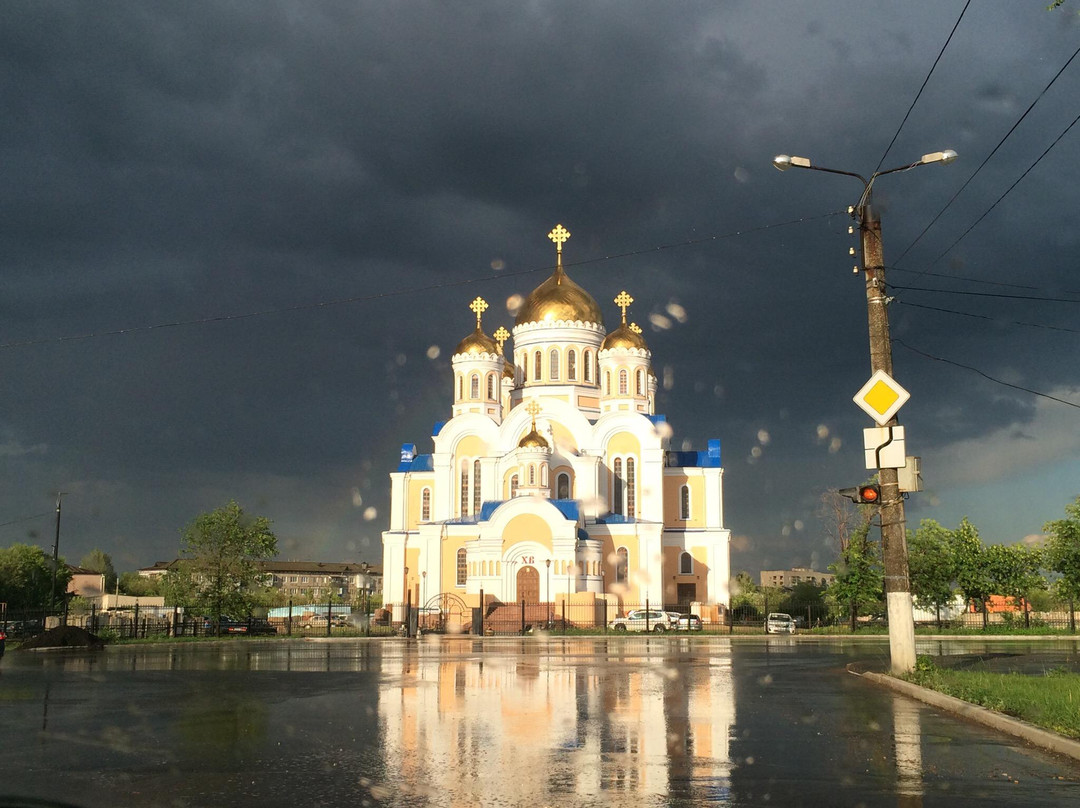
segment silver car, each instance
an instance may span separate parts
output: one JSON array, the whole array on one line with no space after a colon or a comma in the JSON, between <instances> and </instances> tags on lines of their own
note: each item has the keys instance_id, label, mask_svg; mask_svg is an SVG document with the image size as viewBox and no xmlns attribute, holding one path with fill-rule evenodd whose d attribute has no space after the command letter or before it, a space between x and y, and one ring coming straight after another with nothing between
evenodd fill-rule
<instances>
[{"instance_id":1,"label":"silver car","mask_svg":"<svg viewBox=\"0 0 1080 808\"><path fill-rule=\"evenodd\" d=\"M766 633L771 634L779 634L784 633L791 634L795 634L795 624L793 618L787 613L768 613L765 625Z\"/></svg>"},{"instance_id":2,"label":"silver car","mask_svg":"<svg viewBox=\"0 0 1080 808\"><path fill-rule=\"evenodd\" d=\"M614 619L609 625L609 629L615 631L650 631L661 633L674 627L667 612L657 610L632 610L626 616Z\"/></svg>"}]
</instances>

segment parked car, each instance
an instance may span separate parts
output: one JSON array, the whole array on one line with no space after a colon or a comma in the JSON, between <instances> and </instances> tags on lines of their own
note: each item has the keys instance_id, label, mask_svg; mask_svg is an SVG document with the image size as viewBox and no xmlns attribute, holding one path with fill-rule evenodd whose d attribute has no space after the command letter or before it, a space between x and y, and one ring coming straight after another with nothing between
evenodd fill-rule
<instances>
[{"instance_id":1,"label":"parked car","mask_svg":"<svg viewBox=\"0 0 1080 808\"><path fill-rule=\"evenodd\" d=\"M616 618L609 624L609 628L614 631L652 631L658 633L662 633L673 628L675 624L671 620L669 613L658 610L632 610L624 617Z\"/></svg>"},{"instance_id":2,"label":"parked car","mask_svg":"<svg viewBox=\"0 0 1080 808\"><path fill-rule=\"evenodd\" d=\"M793 619L788 613L768 613L765 626L767 634L778 634L782 633L795 634L795 624Z\"/></svg>"},{"instance_id":3,"label":"parked car","mask_svg":"<svg viewBox=\"0 0 1080 808\"><path fill-rule=\"evenodd\" d=\"M676 629L680 631L703 631L703 623L698 615L690 614L679 614Z\"/></svg>"},{"instance_id":4,"label":"parked car","mask_svg":"<svg viewBox=\"0 0 1080 808\"><path fill-rule=\"evenodd\" d=\"M324 614L317 614L301 621L300 627L304 629L325 629L327 626L327 616ZM344 627L349 625L348 617L336 614L331 616L330 623L332 627Z\"/></svg>"}]
</instances>

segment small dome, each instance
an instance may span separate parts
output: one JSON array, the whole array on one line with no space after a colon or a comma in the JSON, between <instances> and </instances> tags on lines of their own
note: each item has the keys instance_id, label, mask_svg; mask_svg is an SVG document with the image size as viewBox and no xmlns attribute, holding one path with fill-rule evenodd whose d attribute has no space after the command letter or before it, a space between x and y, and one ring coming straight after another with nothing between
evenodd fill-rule
<instances>
[{"instance_id":1,"label":"small dome","mask_svg":"<svg viewBox=\"0 0 1080 808\"><path fill-rule=\"evenodd\" d=\"M606 336L601 346L601 350L606 350L616 348L632 348L640 350L649 350L643 337L629 326L625 323Z\"/></svg>"},{"instance_id":2,"label":"small dome","mask_svg":"<svg viewBox=\"0 0 1080 808\"><path fill-rule=\"evenodd\" d=\"M516 317L516 325L538 322L552 322L559 321L596 323L602 325L603 321L599 306L591 295L568 277L560 265L551 276L530 293Z\"/></svg>"},{"instance_id":3,"label":"small dome","mask_svg":"<svg viewBox=\"0 0 1080 808\"><path fill-rule=\"evenodd\" d=\"M503 377L511 380L515 380L515 371L513 363L504 358Z\"/></svg>"},{"instance_id":4,"label":"small dome","mask_svg":"<svg viewBox=\"0 0 1080 808\"><path fill-rule=\"evenodd\" d=\"M499 354L499 349L494 340L483 332L478 324L476 330L460 342L455 350L454 354L479 354L483 353L492 354Z\"/></svg>"},{"instance_id":5,"label":"small dome","mask_svg":"<svg viewBox=\"0 0 1080 808\"><path fill-rule=\"evenodd\" d=\"M518 448L534 448L551 449L547 440L534 428L519 441Z\"/></svg>"}]
</instances>

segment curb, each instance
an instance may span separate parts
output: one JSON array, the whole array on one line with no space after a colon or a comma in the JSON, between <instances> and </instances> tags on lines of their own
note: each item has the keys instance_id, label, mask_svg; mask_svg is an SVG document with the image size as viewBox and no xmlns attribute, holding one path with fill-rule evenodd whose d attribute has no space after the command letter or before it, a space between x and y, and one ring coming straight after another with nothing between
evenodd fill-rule
<instances>
[{"instance_id":1,"label":"curb","mask_svg":"<svg viewBox=\"0 0 1080 808\"><path fill-rule=\"evenodd\" d=\"M1073 759L1080 761L1080 741L1064 737L1026 722L960 699L940 693L888 675L868 671L862 672L853 669L853 663L847 666L848 672L866 679L876 684L922 702L1020 739L1030 744Z\"/></svg>"}]
</instances>

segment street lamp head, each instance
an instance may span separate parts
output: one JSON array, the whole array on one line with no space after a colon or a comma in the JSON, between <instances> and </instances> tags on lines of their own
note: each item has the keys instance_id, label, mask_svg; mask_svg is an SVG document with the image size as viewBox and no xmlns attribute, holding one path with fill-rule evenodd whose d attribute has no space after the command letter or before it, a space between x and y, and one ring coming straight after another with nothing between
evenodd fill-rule
<instances>
[{"instance_id":1,"label":"street lamp head","mask_svg":"<svg viewBox=\"0 0 1080 808\"><path fill-rule=\"evenodd\" d=\"M773 166L782 172L793 166L805 168L811 168L811 161L807 158L780 154L773 158Z\"/></svg>"},{"instance_id":2,"label":"street lamp head","mask_svg":"<svg viewBox=\"0 0 1080 808\"><path fill-rule=\"evenodd\" d=\"M956 151L950 149L923 155L920 161L921 164L926 164L939 162L943 164L948 164L956 160L958 156Z\"/></svg>"}]
</instances>

